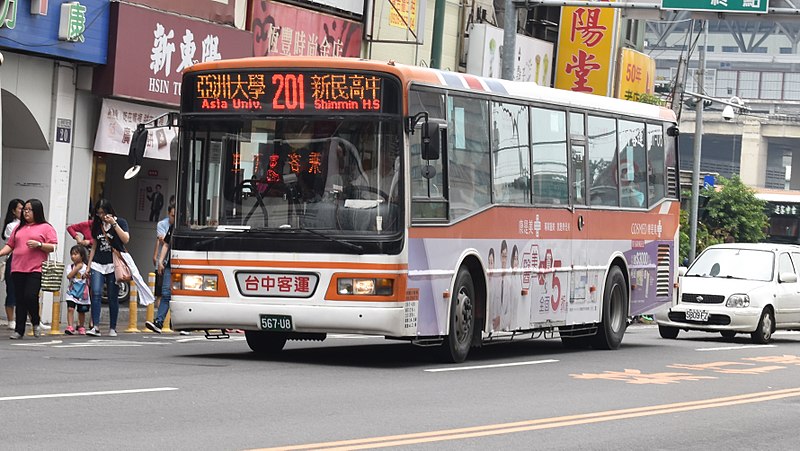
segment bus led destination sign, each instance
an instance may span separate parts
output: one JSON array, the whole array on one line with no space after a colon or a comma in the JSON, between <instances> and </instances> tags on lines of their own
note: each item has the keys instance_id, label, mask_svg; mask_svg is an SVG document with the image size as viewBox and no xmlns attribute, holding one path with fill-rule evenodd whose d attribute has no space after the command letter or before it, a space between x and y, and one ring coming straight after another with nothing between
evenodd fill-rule
<instances>
[{"instance_id":1,"label":"bus led destination sign","mask_svg":"<svg viewBox=\"0 0 800 451\"><path fill-rule=\"evenodd\" d=\"M386 79L373 74L305 72L267 72L254 70L237 72L189 74L194 78L188 86L194 87L194 93L183 93L191 96L190 102L195 112L255 112L267 114L297 114L343 112L382 112Z\"/></svg>"}]
</instances>

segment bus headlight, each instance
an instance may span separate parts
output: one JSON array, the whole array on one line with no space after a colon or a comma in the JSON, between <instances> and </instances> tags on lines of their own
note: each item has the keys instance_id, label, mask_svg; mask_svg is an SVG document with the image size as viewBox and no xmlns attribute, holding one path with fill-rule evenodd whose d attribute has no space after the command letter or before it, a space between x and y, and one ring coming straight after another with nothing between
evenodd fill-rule
<instances>
[{"instance_id":1,"label":"bus headlight","mask_svg":"<svg viewBox=\"0 0 800 451\"><path fill-rule=\"evenodd\" d=\"M363 295L390 296L394 293L394 279L388 278L338 278L337 291L339 295Z\"/></svg>"},{"instance_id":2,"label":"bus headlight","mask_svg":"<svg viewBox=\"0 0 800 451\"><path fill-rule=\"evenodd\" d=\"M746 294L733 294L728 298L726 303L726 307L735 308L744 308L749 307L750 303L750 297Z\"/></svg>"},{"instance_id":3,"label":"bus headlight","mask_svg":"<svg viewBox=\"0 0 800 451\"><path fill-rule=\"evenodd\" d=\"M215 292L219 290L219 279L218 275L206 274L177 273L173 275L172 286L173 290L197 291L210 292Z\"/></svg>"}]
</instances>

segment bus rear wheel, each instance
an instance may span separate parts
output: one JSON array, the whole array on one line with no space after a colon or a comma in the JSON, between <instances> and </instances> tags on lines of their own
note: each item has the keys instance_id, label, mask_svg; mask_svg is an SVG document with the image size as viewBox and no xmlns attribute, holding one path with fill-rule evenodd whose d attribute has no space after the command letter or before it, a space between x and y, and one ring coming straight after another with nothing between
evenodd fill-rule
<instances>
[{"instance_id":1,"label":"bus rear wheel","mask_svg":"<svg viewBox=\"0 0 800 451\"><path fill-rule=\"evenodd\" d=\"M449 320L449 332L442 344L441 352L443 360L453 363L459 363L465 360L471 347L475 326L475 291L472 278L468 270L463 267L458 271L451 301Z\"/></svg>"},{"instance_id":2,"label":"bus rear wheel","mask_svg":"<svg viewBox=\"0 0 800 451\"><path fill-rule=\"evenodd\" d=\"M627 325L627 316L628 294L626 282L621 270L618 266L612 266L609 271L605 285L602 309L602 321L594 340L593 346L597 349L614 350L620 347Z\"/></svg>"},{"instance_id":3,"label":"bus rear wheel","mask_svg":"<svg viewBox=\"0 0 800 451\"><path fill-rule=\"evenodd\" d=\"M283 333L268 332L260 331L245 331L245 337L248 345L253 352L262 355L272 355L281 351L285 345L287 339L287 335Z\"/></svg>"}]
</instances>

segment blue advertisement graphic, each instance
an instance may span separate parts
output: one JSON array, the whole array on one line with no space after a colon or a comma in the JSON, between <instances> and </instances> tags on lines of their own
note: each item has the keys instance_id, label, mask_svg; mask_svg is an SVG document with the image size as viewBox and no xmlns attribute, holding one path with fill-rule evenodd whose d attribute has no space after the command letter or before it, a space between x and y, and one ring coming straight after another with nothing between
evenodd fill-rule
<instances>
[{"instance_id":1,"label":"blue advertisement graphic","mask_svg":"<svg viewBox=\"0 0 800 451\"><path fill-rule=\"evenodd\" d=\"M46 15L31 13L31 0L0 1L0 14L5 13L0 19L0 47L14 49L46 56L50 56L69 60L99 64L105 64L107 59L110 4L109 0L81 0L77 3L86 8L83 18L78 18L78 25L84 27L83 40L69 41L59 40L59 28L62 13L61 4L70 2L65 0L43 1L46 6Z\"/></svg>"}]
</instances>

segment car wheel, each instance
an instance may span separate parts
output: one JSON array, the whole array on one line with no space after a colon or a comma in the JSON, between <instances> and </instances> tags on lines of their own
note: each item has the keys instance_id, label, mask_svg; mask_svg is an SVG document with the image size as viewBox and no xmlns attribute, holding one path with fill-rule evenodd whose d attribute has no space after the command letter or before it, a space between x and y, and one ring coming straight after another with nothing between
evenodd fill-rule
<instances>
[{"instance_id":1,"label":"car wheel","mask_svg":"<svg viewBox=\"0 0 800 451\"><path fill-rule=\"evenodd\" d=\"M725 339L729 340L734 338L735 337L737 333L734 331L721 331L721 336Z\"/></svg>"},{"instance_id":2,"label":"car wheel","mask_svg":"<svg viewBox=\"0 0 800 451\"><path fill-rule=\"evenodd\" d=\"M758 344L767 344L771 339L773 330L774 320L772 313L769 309L765 309L762 313L757 328L751 335L752 342Z\"/></svg>"},{"instance_id":3,"label":"car wheel","mask_svg":"<svg viewBox=\"0 0 800 451\"><path fill-rule=\"evenodd\" d=\"M252 351L258 354L266 356L273 355L281 351L285 345L288 336L284 333L257 331L245 331L245 337L248 345Z\"/></svg>"},{"instance_id":4,"label":"car wheel","mask_svg":"<svg viewBox=\"0 0 800 451\"><path fill-rule=\"evenodd\" d=\"M471 346L475 327L474 310L476 301L473 280L468 270L463 266L457 275L451 303L449 322L449 332L442 344L441 353L444 361L454 363L459 363L465 360Z\"/></svg>"},{"instance_id":5,"label":"car wheel","mask_svg":"<svg viewBox=\"0 0 800 451\"><path fill-rule=\"evenodd\" d=\"M659 325L659 333L662 338L669 339L676 339L680 331L678 328L666 326Z\"/></svg>"},{"instance_id":6,"label":"car wheel","mask_svg":"<svg viewBox=\"0 0 800 451\"><path fill-rule=\"evenodd\" d=\"M130 286L129 282L124 282L121 281L117 282L118 294L118 303L128 303L130 299ZM102 293L102 303L107 304L108 302L108 296L107 287L104 283Z\"/></svg>"},{"instance_id":7,"label":"car wheel","mask_svg":"<svg viewBox=\"0 0 800 451\"><path fill-rule=\"evenodd\" d=\"M593 347L598 349L613 350L620 347L627 325L628 289L624 278L622 272L618 266L612 266L606 280L603 299L603 305L602 322L594 338Z\"/></svg>"}]
</instances>

